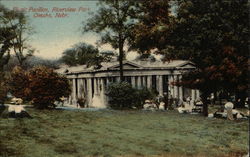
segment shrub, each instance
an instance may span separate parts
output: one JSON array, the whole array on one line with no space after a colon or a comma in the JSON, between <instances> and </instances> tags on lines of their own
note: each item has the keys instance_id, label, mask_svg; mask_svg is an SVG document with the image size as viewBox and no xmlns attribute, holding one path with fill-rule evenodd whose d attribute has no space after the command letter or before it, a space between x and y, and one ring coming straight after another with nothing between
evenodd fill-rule
<instances>
[{"instance_id":1,"label":"shrub","mask_svg":"<svg viewBox=\"0 0 250 157\"><path fill-rule=\"evenodd\" d=\"M67 97L70 93L70 86L68 81L66 77L61 76L57 73L54 72L53 69L47 68L43 66L39 66L34 68L33 68L29 71L28 76L30 81L29 86L30 91L30 96L34 105L36 105L36 107L41 108L54 107L54 102L56 101L60 101L60 97L64 96Z\"/></svg>"},{"instance_id":2,"label":"shrub","mask_svg":"<svg viewBox=\"0 0 250 157\"><path fill-rule=\"evenodd\" d=\"M122 83L113 83L109 85L107 91L107 95L109 98L109 103L111 108L116 109L128 109L133 107L134 100L136 92L129 83L125 82L120 82Z\"/></svg>"},{"instance_id":3,"label":"shrub","mask_svg":"<svg viewBox=\"0 0 250 157\"><path fill-rule=\"evenodd\" d=\"M116 109L130 109L134 107L135 107L138 109L142 108L145 100L148 99L153 99L155 95L154 95L152 91L145 88L141 89L137 89L133 88L132 87L129 83L125 82L120 82L122 83L113 83L108 86L107 93L106 93L109 98L109 103L111 108Z\"/></svg>"},{"instance_id":4,"label":"shrub","mask_svg":"<svg viewBox=\"0 0 250 157\"><path fill-rule=\"evenodd\" d=\"M30 100L31 100L34 105L38 108L42 108L55 107L54 102L56 101L60 101L60 98L63 96L67 97L70 93L70 86L68 81L66 77L61 76L57 73L54 72L53 69L48 68L43 66L37 66L39 67L35 67L30 70L26 72L22 70L19 69L12 72L10 82L11 86L10 86L12 94L17 97L17 96L23 99ZM22 81L26 84L22 85L17 83Z\"/></svg>"}]
</instances>

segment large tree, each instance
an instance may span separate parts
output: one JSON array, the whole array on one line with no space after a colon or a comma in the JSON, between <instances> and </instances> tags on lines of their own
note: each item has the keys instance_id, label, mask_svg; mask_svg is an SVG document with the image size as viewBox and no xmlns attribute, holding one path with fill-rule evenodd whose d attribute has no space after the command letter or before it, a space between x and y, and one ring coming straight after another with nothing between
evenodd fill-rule
<instances>
[{"instance_id":1,"label":"large tree","mask_svg":"<svg viewBox=\"0 0 250 157\"><path fill-rule=\"evenodd\" d=\"M12 46L11 40L13 40L16 36L13 30L14 28L13 26L9 26L5 24L6 14L7 10L8 11L5 7L0 4L0 72L2 72L4 67L8 62L10 58L10 49L13 45Z\"/></svg>"},{"instance_id":2,"label":"large tree","mask_svg":"<svg viewBox=\"0 0 250 157\"><path fill-rule=\"evenodd\" d=\"M23 13L25 12L20 12L12 10L9 10L5 8L6 9L1 9L1 16L0 14L1 20L1 26L6 28L10 28L10 29L6 31L13 33L11 34L14 34L13 38L11 38L10 42L12 46L12 50L14 51L15 55L18 60L20 66L22 66L24 65L24 61L34 53L35 49L31 47L28 43L31 35L34 33L33 29L30 25L28 19L28 17ZM4 8L2 5L0 8Z\"/></svg>"},{"instance_id":3,"label":"large tree","mask_svg":"<svg viewBox=\"0 0 250 157\"><path fill-rule=\"evenodd\" d=\"M189 77L184 78L183 86L187 80L189 86L200 89L202 92L202 97L205 109L204 114L207 115L207 98L210 94L210 93L222 90L240 97L242 102L244 101L248 87L248 79L247 75L248 71L248 63L249 27L248 12L249 4L247 0L233 1L206 0L204 1L179 1L179 7L177 17L177 24L170 36L172 40L171 44L174 48L174 52L180 57L185 59L189 59L195 63L197 67L197 71L190 73L192 76L190 80Z\"/></svg>"},{"instance_id":4,"label":"large tree","mask_svg":"<svg viewBox=\"0 0 250 157\"><path fill-rule=\"evenodd\" d=\"M183 85L191 88L200 89L202 93L202 97L204 105L204 115L207 115L207 97L213 92L222 90L227 92L234 93L240 96L242 101L246 95L248 80L247 74L248 70L249 21L248 14L249 4L247 0L231 1L209 0L198 1L186 0L177 0L173 7L177 7L176 11L173 15L169 24L168 22L162 23L160 19L159 22L152 20L159 29L158 30L162 32L156 41L149 49L156 48L161 50L161 52L165 54L165 59L186 59L190 60L196 64L197 70L191 72L185 75L179 85ZM147 35L142 34L141 32L135 41L139 43L142 41L149 41L153 38L155 33ZM165 18L160 14L156 14L155 18ZM148 32L154 32L155 28L153 27L148 29ZM139 22L147 26L145 20L140 20L143 22ZM150 20L151 19L145 15L146 20ZM165 22L169 19L166 15ZM145 11L150 13L150 5L149 7L149 11ZM162 47L161 45L166 45Z\"/></svg>"},{"instance_id":5,"label":"large tree","mask_svg":"<svg viewBox=\"0 0 250 157\"><path fill-rule=\"evenodd\" d=\"M104 0L99 2L100 6L97 13L93 15L93 17L89 19L86 23L84 21L84 32L87 32L92 31L101 34L100 44L110 44L114 49L118 49L119 51L120 76L120 80L124 82L123 71L123 60L125 55L125 51L124 48L129 37L130 37L131 33L131 28L132 28L135 21L131 18L135 15L135 7L134 4L137 3L131 0L123 0L125 1L117 0Z\"/></svg>"}]
</instances>

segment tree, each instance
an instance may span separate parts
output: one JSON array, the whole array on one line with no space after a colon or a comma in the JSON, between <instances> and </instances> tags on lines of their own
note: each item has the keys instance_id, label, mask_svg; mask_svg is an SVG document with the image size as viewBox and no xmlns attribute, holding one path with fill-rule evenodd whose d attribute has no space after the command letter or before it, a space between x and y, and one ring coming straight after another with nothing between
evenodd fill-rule
<instances>
[{"instance_id":1,"label":"tree","mask_svg":"<svg viewBox=\"0 0 250 157\"><path fill-rule=\"evenodd\" d=\"M111 61L111 60L114 55L114 53L109 51L99 52L99 50L93 46L85 43L79 43L75 45L74 44L73 48L65 50L61 59L61 61L68 65L72 66L79 65L87 65L88 67L93 66L97 69L98 69L101 67L101 63Z\"/></svg>"},{"instance_id":2,"label":"tree","mask_svg":"<svg viewBox=\"0 0 250 157\"><path fill-rule=\"evenodd\" d=\"M208 0L204 1L180 1L177 18L177 23L171 35L172 43L170 44L174 47L174 51L180 58L189 59L195 63L198 69L194 72L190 73L192 75L191 79L183 78L192 82L188 82L202 91L202 97L205 108L204 114L207 115L207 98L210 93L223 90L232 94L246 93L248 82L247 72L248 74L248 49L249 41L248 37L249 33L248 12L249 4L246 0L238 1L217 1Z\"/></svg>"},{"instance_id":3,"label":"tree","mask_svg":"<svg viewBox=\"0 0 250 157\"><path fill-rule=\"evenodd\" d=\"M0 72L2 72L4 67L8 62L10 58L10 48L13 46L11 42L15 37L15 33L13 31L14 28L11 26L7 26L5 23L6 16L6 12L8 12L8 11L5 7L0 4Z\"/></svg>"},{"instance_id":4,"label":"tree","mask_svg":"<svg viewBox=\"0 0 250 157\"><path fill-rule=\"evenodd\" d=\"M19 97L25 100L31 101L35 106L36 107L41 109L51 107L55 107L54 103L55 101L59 101L62 96L68 97L69 93L71 92L69 83L67 79L67 78L56 73L52 69L42 66L38 66L26 71L23 70L19 67L14 69L11 75L10 82L9 80L10 91L14 96Z\"/></svg>"},{"instance_id":5,"label":"tree","mask_svg":"<svg viewBox=\"0 0 250 157\"><path fill-rule=\"evenodd\" d=\"M74 44L73 48L65 50L63 53L62 59L61 60L68 65L73 66L78 65L82 65L87 64L89 60L93 59L99 52L98 49L91 45L84 43L79 43L75 45Z\"/></svg>"},{"instance_id":6,"label":"tree","mask_svg":"<svg viewBox=\"0 0 250 157\"><path fill-rule=\"evenodd\" d=\"M23 66L25 60L29 57L34 53L35 49L31 47L28 43L29 37L33 34L33 30L31 26L29 24L28 19L23 12L18 12L13 10L3 9L1 17L2 25L3 26L10 29L6 31L13 33L14 35L10 40L10 42L11 44L16 57L18 60L20 66Z\"/></svg>"},{"instance_id":7,"label":"tree","mask_svg":"<svg viewBox=\"0 0 250 157\"><path fill-rule=\"evenodd\" d=\"M248 12L249 4L247 0L233 1L205 0L203 1L177 0L174 5L177 6L176 13L171 16L172 21L167 22L169 18L156 13L155 18L160 18L159 22L151 19L147 16L145 16L146 20L152 21L161 33L158 37L158 40L146 49L158 48L165 55L165 59L186 59L191 61L196 64L197 70L196 70L184 75L182 82L176 83L174 84L183 85L191 88L200 89L202 93L202 98L204 106L204 115L207 115L207 97L213 92L222 90L232 93L230 94L245 95L247 89L248 81L247 73L249 72L248 67L248 57L249 33ZM155 32L153 27L146 32L153 32L152 34L146 35L137 33L140 38L134 42L144 41L152 38L154 39ZM148 12L154 11L148 5ZM147 24L142 22L141 23L147 26ZM242 95L242 101L244 98ZM161 45L166 45L162 47Z\"/></svg>"},{"instance_id":8,"label":"tree","mask_svg":"<svg viewBox=\"0 0 250 157\"><path fill-rule=\"evenodd\" d=\"M100 40L99 43L102 44L110 44L114 49L118 49L119 51L119 55L120 75L120 80L124 82L123 71L123 61L125 52L124 51L124 47L128 39L131 35L131 28L133 27L134 21L132 17L136 14L135 13L134 4L137 3L130 0L121 1L119 0L106 0L98 2L100 3L100 7L97 13L85 23L84 21L84 32L92 31L98 33L102 35Z\"/></svg>"}]
</instances>

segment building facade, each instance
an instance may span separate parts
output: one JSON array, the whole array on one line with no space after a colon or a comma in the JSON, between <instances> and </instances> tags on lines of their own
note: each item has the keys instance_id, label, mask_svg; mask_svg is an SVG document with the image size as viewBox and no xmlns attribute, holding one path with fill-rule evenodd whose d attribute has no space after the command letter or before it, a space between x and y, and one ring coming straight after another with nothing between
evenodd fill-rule
<instances>
[{"instance_id":1,"label":"building facade","mask_svg":"<svg viewBox=\"0 0 250 157\"><path fill-rule=\"evenodd\" d=\"M166 91L171 98L181 99L189 97L193 100L196 100L199 96L199 91L171 85L171 82L175 81L180 80L183 74L188 71L195 69L195 66L191 62L182 60L176 60L164 63L162 62L138 61L140 62L130 61L124 61L123 65L124 73L125 80L130 83L133 87L138 88L144 88L153 89L157 90L161 97ZM83 98L86 102L87 107L100 107L104 108L108 106L108 99L105 94L105 90L108 85L113 82L118 82L120 78L119 75L119 62L112 62L110 63L102 63L102 67L99 69L95 69L92 67L80 66L67 68L66 70L59 72L64 74L70 81L72 88L72 92L69 98L69 105L76 105L78 99Z\"/></svg>"}]
</instances>

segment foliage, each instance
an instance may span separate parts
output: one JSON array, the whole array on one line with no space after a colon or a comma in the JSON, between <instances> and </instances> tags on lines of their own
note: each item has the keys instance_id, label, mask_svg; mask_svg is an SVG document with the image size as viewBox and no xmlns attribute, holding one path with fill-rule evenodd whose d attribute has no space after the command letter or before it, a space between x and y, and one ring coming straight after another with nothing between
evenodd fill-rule
<instances>
[{"instance_id":1,"label":"foliage","mask_svg":"<svg viewBox=\"0 0 250 157\"><path fill-rule=\"evenodd\" d=\"M17 59L18 59L19 65L22 66L25 60L31 56L32 56L35 50L35 49L31 47L28 43L28 41L30 37L33 33L33 29L30 25L27 16L22 12L18 12L14 10L10 10L6 9L2 6L0 6L0 11L1 15L0 17L1 25L0 27L7 28L9 29L6 32L7 34L11 32L12 36L9 40L9 41Z\"/></svg>"},{"instance_id":2,"label":"foliage","mask_svg":"<svg viewBox=\"0 0 250 157\"><path fill-rule=\"evenodd\" d=\"M133 88L132 87L128 82L122 82L118 83L113 83L108 86L107 93L106 93L109 98L109 103L111 108L116 109L130 109L134 107L138 109L144 108L143 107L143 105L146 99L153 99L155 96L152 91L149 90L145 88L141 89L137 89Z\"/></svg>"},{"instance_id":3,"label":"foliage","mask_svg":"<svg viewBox=\"0 0 250 157\"><path fill-rule=\"evenodd\" d=\"M101 63L103 62L107 62L111 60L113 55L115 55L111 52L99 52L99 50L93 46L85 43L79 43L75 45L74 44L73 48L65 50L61 59L62 62L66 64L71 66L80 65L94 66L97 69L101 67Z\"/></svg>"},{"instance_id":4,"label":"foliage","mask_svg":"<svg viewBox=\"0 0 250 157\"><path fill-rule=\"evenodd\" d=\"M192 75L190 81L187 77L183 79L188 81L188 83L183 82L184 86L186 84L192 85L201 90L204 96L204 100L212 92L223 90L232 94L240 95L242 101L243 99L248 87L248 79L247 75L248 71L248 52L249 38L248 40L249 30L248 13L249 3L246 1L214 1L208 0L204 1L180 1L179 6L176 26L170 37L173 39L171 44L175 47L175 52L180 58L189 59L195 63L198 69L195 73L189 73ZM188 31L190 33L183 33Z\"/></svg>"},{"instance_id":5,"label":"foliage","mask_svg":"<svg viewBox=\"0 0 250 157\"><path fill-rule=\"evenodd\" d=\"M109 85L107 91L107 95L109 98L109 103L111 108L116 109L128 109L133 107L134 100L136 92L129 83L125 82L121 82L119 83L113 83Z\"/></svg>"},{"instance_id":6,"label":"foliage","mask_svg":"<svg viewBox=\"0 0 250 157\"><path fill-rule=\"evenodd\" d=\"M10 90L13 95L17 97L19 97L25 100L29 100L38 108L43 108L54 107L54 102L56 101L60 101L60 97L64 96L67 97L70 93L70 87L67 78L63 77L56 73L51 69L43 66L38 66L26 71L22 70L20 67L14 69L12 73L11 72L11 77L9 82Z\"/></svg>"},{"instance_id":7,"label":"foliage","mask_svg":"<svg viewBox=\"0 0 250 157\"><path fill-rule=\"evenodd\" d=\"M98 49L91 45L89 45L85 43L79 43L73 46L73 48L69 49L68 49L63 52L62 61L68 65L72 66L79 65L77 64L82 65L87 64L89 60L93 59L99 52Z\"/></svg>"},{"instance_id":8,"label":"foliage","mask_svg":"<svg viewBox=\"0 0 250 157\"><path fill-rule=\"evenodd\" d=\"M4 67L8 62L10 58L10 49L13 45L12 46L11 40L15 38L15 33L13 31L13 27L4 25L4 20L7 15L6 14L8 11L5 7L0 4L0 72L2 72Z\"/></svg>"},{"instance_id":9,"label":"foliage","mask_svg":"<svg viewBox=\"0 0 250 157\"><path fill-rule=\"evenodd\" d=\"M67 97L70 93L70 87L67 78L63 77L56 73L51 69L42 66L38 66L30 70L28 76L30 81L29 85L30 93L31 100L32 100L34 105L39 108L45 108L51 106L49 105L54 105L54 102L60 100L60 97L64 96Z\"/></svg>"},{"instance_id":10,"label":"foliage","mask_svg":"<svg viewBox=\"0 0 250 157\"><path fill-rule=\"evenodd\" d=\"M83 30L84 32L88 32L90 31L98 33L102 35L99 44L110 44L114 49L118 49L119 51L119 57L120 73L121 81L124 81L123 72L123 60L125 55L124 48L126 42L131 35L131 28L133 27L134 21L132 18L135 14L134 6L135 2L131 0L126 0L122 1L118 0L104 0L99 2L100 7L99 8L96 14L94 14L91 18L87 20L87 23L83 22L84 26Z\"/></svg>"},{"instance_id":11,"label":"foliage","mask_svg":"<svg viewBox=\"0 0 250 157\"><path fill-rule=\"evenodd\" d=\"M175 84L193 88L200 89L203 94L202 96L205 109L203 114L207 114L206 106L207 102L207 98L212 92L221 91L221 90L235 94L243 100L244 98L248 84L248 80L247 73L249 73L248 68L249 23L248 18L248 12L249 4L247 0L235 1L203 0L205 1L178 0L172 5L176 8L176 12L172 13L172 16L161 16L164 14L154 11L154 7L144 5L149 9L145 9L143 15L144 19L139 20L138 25L143 25L135 30L136 34L136 39L134 44L140 48L140 44L144 41L149 43L156 35L157 37L154 44L152 41L145 49L151 52L152 49L156 48L164 54L166 60L173 59L186 59L191 61L196 64L197 70L196 70L184 75L182 82L176 83ZM167 12L169 9L168 7L164 8L159 6L161 11ZM151 1L155 7L161 2L159 1ZM154 27L147 27L150 22L151 22ZM149 15L154 15L155 19L151 19ZM165 2L166 7L169 2ZM144 27L149 29L143 30Z\"/></svg>"},{"instance_id":12,"label":"foliage","mask_svg":"<svg viewBox=\"0 0 250 157\"><path fill-rule=\"evenodd\" d=\"M171 14L171 8L170 1L168 0L155 0L153 1L138 1L138 4L136 8L135 7L136 11L135 17L138 21L133 28L133 37L132 35L129 41L130 49L135 50L143 54L145 53L146 55L151 53L153 49L156 49L155 53L159 53L163 48L164 50L166 45L167 39L167 35L169 31L169 30L172 26L172 22L174 19L172 15Z\"/></svg>"}]
</instances>

